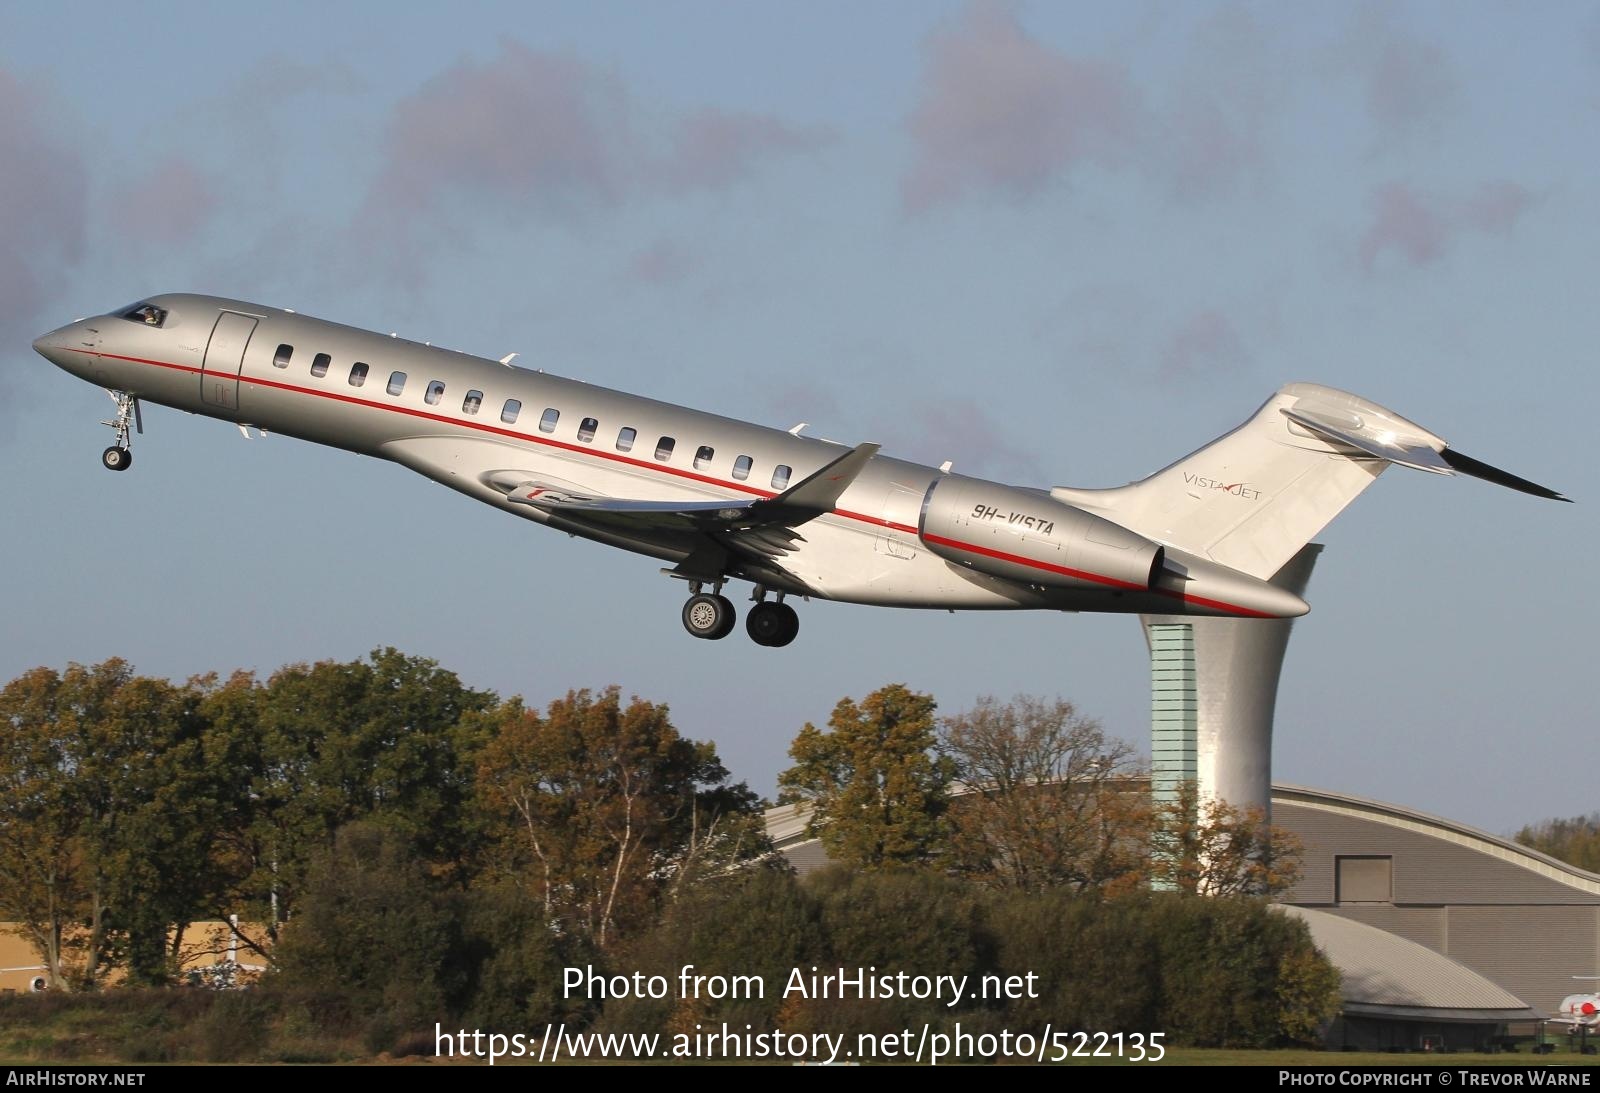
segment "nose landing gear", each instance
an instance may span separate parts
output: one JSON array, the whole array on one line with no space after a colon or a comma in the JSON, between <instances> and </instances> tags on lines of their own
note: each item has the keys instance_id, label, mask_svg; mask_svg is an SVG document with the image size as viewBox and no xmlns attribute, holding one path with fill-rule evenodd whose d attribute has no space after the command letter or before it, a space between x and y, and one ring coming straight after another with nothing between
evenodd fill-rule
<instances>
[{"instance_id":1,"label":"nose landing gear","mask_svg":"<svg viewBox=\"0 0 1600 1093\"><path fill-rule=\"evenodd\" d=\"M118 408L113 420L102 421L103 425L113 428L115 432L115 443L102 452L102 463L108 470L125 471L132 463L130 433L135 430L142 435L142 419L137 398L125 392L111 391L110 395Z\"/></svg>"}]
</instances>

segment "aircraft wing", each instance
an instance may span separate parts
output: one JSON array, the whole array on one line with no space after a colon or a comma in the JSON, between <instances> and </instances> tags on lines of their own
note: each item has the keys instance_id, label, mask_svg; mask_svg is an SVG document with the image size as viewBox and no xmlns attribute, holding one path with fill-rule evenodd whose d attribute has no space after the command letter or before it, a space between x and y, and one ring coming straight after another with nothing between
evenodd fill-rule
<instances>
[{"instance_id":1,"label":"aircraft wing","mask_svg":"<svg viewBox=\"0 0 1600 1093\"><path fill-rule=\"evenodd\" d=\"M635 535L696 533L708 535L728 546L767 556L786 553L795 540L804 538L794 529L830 510L881 446L868 443L857 446L790 488L771 498L715 500L643 500L590 496L564 485L529 479L506 490L506 498L510 503L525 504L571 519Z\"/></svg>"},{"instance_id":2,"label":"aircraft wing","mask_svg":"<svg viewBox=\"0 0 1600 1093\"><path fill-rule=\"evenodd\" d=\"M1553 1016L1546 1019L1546 1024L1568 1027L1574 1029L1587 1029L1593 1031L1600 1025L1600 1015L1586 1017L1562 1016Z\"/></svg>"}]
</instances>

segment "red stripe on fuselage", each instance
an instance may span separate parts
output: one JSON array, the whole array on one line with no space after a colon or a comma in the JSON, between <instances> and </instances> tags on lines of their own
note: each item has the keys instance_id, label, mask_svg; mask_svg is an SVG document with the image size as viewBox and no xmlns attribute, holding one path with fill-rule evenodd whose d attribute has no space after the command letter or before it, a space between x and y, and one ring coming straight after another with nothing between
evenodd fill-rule
<instances>
[{"instance_id":1,"label":"red stripe on fuselage","mask_svg":"<svg viewBox=\"0 0 1600 1093\"><path fill-rule=\"evenodd\" d=\"M929 542L983 555L1004 561L1081 580L1086 580L1116 588L1143 592L1150 590L1145 586L1102 575L1040 561L978 545L931 534L924 534L924 538Z\"/></svg>"},{"instance_id":2,"label":"red stripe on fuselage","mask_svg":"<svg viewBox=\"0 0 1600 1093\"><path fill-rule=\"evenodd\" d=\"M318 397L472 430L624 464L642 470L669 475L763 498L777 497L778 493L590 447L550 439L474 421L275 380L215 371L209 374L236 378L241 383ZM929 535L928 541L989 556L1012 563L1126 590L1154 593L1186 602L1247 617L1274 618L1269 614L1211 599L1141 586L1099 574L1054 565L965 542ZM72 352L130 362L196 375L205 375L205 369L170 362L74 348ZM918 528L843 509L834 509L832 513L845 518L918 536Z\"/></svg>"}]
</instances>

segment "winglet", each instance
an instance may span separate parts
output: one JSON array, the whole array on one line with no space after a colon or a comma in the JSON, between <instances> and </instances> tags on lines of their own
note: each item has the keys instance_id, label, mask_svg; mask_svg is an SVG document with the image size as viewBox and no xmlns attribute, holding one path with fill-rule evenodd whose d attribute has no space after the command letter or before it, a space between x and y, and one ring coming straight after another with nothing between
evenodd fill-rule
<instances>
[{"instance_id":1,"label":"winglet","mask_svg":"<svg viewBox=\"0 0 1600 1093\"><path fill-rule=\"evenodd\" d=\"M770 500L758 503L761 508L771 507L804 514L809 518L832 510L838 500L880 449L880 445L873 443L863 443Z\"/></svg>"}]
</instances>

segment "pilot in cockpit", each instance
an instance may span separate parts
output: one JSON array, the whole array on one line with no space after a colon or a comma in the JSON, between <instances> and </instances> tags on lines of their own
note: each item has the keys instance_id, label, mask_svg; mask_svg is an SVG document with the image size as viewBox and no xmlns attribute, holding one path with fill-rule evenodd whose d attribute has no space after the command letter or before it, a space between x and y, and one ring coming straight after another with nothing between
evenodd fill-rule
<instances>
[{"instance_id":1,"label":"pilot in cockpit","mask_svg":"<svg viewBox=\"0 0 1600 1093\"><path fill-rule=\"evenodd\" d=\"M145 303L136 306L124 313L122 317L131 321L142 322L146 325L154 327L161 327L164 323L167 314L165 310L152 304Z\"/></svg>"}]
</instances>

